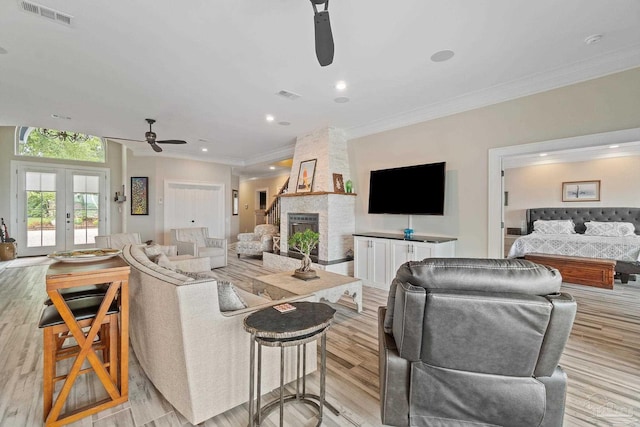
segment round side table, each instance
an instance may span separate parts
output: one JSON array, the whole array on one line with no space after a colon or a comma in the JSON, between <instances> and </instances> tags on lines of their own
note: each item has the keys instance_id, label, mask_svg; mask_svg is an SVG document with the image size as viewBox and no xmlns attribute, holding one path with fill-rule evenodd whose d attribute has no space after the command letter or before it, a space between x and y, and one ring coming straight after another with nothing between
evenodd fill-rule
<instances>
[{"instance_id":1,"label":"round side table","mask_svg":"<svg viewBox=\"0 0 640 427\"><path fill-rule=\"evenodd\" d=\"M250 315L244 320L244 329L251 334L250 353L250 387L249 410L249 426L260 426L263 419L278 406L280 410L280 426L283 426L284 416L284 403L299 402L311 405L318 410L318 427L322 422L324 405L338 416L338 410L325 401L326 355L326 333L336 310L325 304L310 302L291 302L296 309L283 313L272 307L265 308ZM280 347L280 394L279 398L261 407L261 390L262 346L275 347ZM320 395L306 393L306 344L321 337ZM284 347L297 346L297 361L296 390L295 394L284 395ZM258 349L257 372L257 379L255 373L256 344ZM256 404L254 410L254 381L256 381ZM301 346L303 365L301 374L300 370ZM300 380L302 380L302 393L300 393Z\"/></svg>"}]
</instances>

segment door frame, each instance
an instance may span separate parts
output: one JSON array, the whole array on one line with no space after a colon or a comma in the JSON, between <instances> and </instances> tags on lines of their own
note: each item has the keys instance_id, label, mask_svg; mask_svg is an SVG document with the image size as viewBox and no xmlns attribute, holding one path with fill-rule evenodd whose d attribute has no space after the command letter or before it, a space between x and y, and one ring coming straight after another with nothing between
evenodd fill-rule
<instances>
[{"instance_id":1,"label":"door frame","mask_svg":"<svg viewBox=\"0 0 640 427\"><path fill-rule=\"evenodd\" d=\"M502 161L505 157L559 150L576 149L640 141L640 127L622 130L586 135L525 144L492 149L488 149L488 220L487 229L488 241L487 252L489 258L504 258L504 253L503 224L504 224L503 209Z\"/></svg>"},{"instance_id":2,"label":"door frame","mask_svg":"<svg viewBox=\"0 0 640 427\"><path fill-rule=\"evenodd\" d=\"M15 231L19 228L18 205L19 196L18 181L18 173L20 167L63 170L84 171L94 173L104 173L105 177L103 201L104 207L104 234L110 234L111 226L110 215L111 207L109 203L110 187L110 168L81 165L77 165L65 163L59 163L39 162L16 160L10 160L10 166L11 170L10 187L12 196L10 202L10 214L9 223L13 225ZM65 210L67 201L65 199ZM17 231L12 234L17 235Z\"/></svg>"}]
</instances>

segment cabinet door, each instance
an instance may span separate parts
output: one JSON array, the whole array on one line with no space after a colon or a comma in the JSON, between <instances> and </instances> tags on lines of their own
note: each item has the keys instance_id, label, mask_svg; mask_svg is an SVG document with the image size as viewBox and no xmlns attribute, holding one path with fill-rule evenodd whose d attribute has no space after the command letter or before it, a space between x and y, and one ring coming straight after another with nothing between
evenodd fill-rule
<instances>
[{"instance_id":1,"label":"cabinet door","mask_svg":"<svg viewBox=\"0 0 640 427\"><path fill-rule=\"evenodd\" d=\"M370 239L361 237L354 237L354 277L365 280L369 280L369 253Z\"/></svg>"},{"instance_id":2,"label":"cabinet door","mask_svg":"<svg viewBox=\"0 0 640 427\"><path fill-rule=\"evenodd\" d=\"M389 289L390 285L388 258L387 253L388 243L386 240L378 239L371 239L371 244L369 249L370 261L369 280L372 282L373 286L384 289Z\"/></svg>"},{"instance_id":3,"label":"cabinet door","mask_svg":"<svg viewBox=\"0 0 640 427\"><path fill-rule=\"evenodd\" d=\"M427 243L413 243L411 249L410 247L411 252L411 256L412 260L416 261L420 261L426 258L430 258L435 256L433 249L433 244Z\"/></svg>"},{"instance_id":4,"label":"cabinet door","mask_svg":"<svg viewBox=\"0 0 640 427\"><path fill-rule=\"evenodd\" d=\"M408 261L413 260L411 250L411 244L407 242L395 240L390 242L390 266L392 277L394 277L397 271L401 265Z\"/></svg>"}]
</instances>

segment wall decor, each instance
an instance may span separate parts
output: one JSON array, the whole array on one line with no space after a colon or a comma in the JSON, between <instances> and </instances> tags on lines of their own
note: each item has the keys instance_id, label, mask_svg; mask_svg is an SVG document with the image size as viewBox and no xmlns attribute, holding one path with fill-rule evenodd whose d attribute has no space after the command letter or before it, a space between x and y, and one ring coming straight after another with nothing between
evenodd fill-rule
<instances>
[{"instance_id":1,"label":"wall decor","mask_svg":"<svg viewBox=\"0 0 640 427\"><path fill-rule=\"evenodd\" d=\"M238 190L233 189L235 190L232 190L232 215L238 215L239 213L239 199Z\"/></svg>"},{"instance_id":2,"label":"wall decor","mask_svg":"<svg viewBox=\"0 0 640 427\"><path fill-rule=\"evenodd\" d=\"M316 165L317 159L313 159L311 160L307 160L300 163L300 167L298 179L296 188L296 192L311 192L312 190L313 183Z\"/></svg>"},{"instance_id":3,"label":"wall decor","mask_svg":"<svg viewBox=\"0 0 640 427\"><path fill-rule=\"evenodd\" d=\"M562 201L565 202L600 201L600 180L595 180L591 181L582 181L562 182Z\"/></svg>"},{"instance_id":4,"label":"wall decor","mask_svg":"<svg viewBox=\"0 0 640 427\"><path fill-rule=\"evenodd\" d=\"M343 193L345 192L345 188L342 174L334 173L333 174L333 178L334 192L339 193Z\"/></svg>"},{"instance_id":5,"label":"wall decor","mask_svg":"<svg viewBox=\"0 0 640 427\"><path fill-rule=\"evenodd\" d=\"M131 177L131 215L149 215L149 202L148 177Z\"/></svg>"}]
</instances>

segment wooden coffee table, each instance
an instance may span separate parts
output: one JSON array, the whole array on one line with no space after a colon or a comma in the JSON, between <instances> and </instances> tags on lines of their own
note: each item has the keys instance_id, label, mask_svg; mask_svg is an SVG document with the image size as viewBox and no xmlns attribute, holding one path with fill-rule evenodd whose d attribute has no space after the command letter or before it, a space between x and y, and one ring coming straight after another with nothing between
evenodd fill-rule
<instances>
[{"instance_id":1,"label":"wooden coffee table","mask_svg":"<svg viewBox=\"0 0 640 427\"><path fill-rule=\"evenodd\" d=\"M362 281L355 278L321 270L317 270L318 278L306 281L295 278L292 271L256 277L253 281L253 293L258 295L262 294L266 294L274 300L300 295L315 294L318 302L322 300L336 303L344 295L350 296L356 306L358 313L362 312Z\"/></svg>"}]
</instances>

